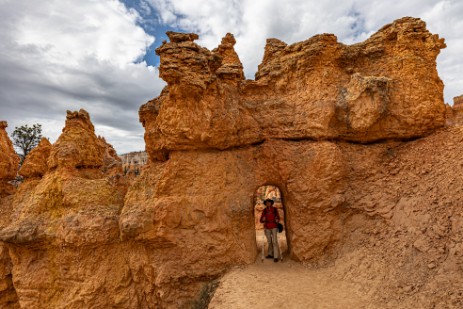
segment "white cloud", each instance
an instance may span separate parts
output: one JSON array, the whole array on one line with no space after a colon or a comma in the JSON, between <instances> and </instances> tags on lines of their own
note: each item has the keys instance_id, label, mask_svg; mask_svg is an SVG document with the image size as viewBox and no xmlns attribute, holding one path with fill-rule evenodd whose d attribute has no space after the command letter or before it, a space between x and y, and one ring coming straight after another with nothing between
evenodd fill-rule
<instances>
[{"instance_id":1,"label":"white cloud","mask_svg":"<svg viewBox=\"0 0 463 309\"><path fill-rule=\"evenodd\" d=\"M140 105L159 93L164 84L158 77L157 71L143 63L134 63L144 55L147 47L155 40L136 24L139 18L137 12L127 10L124 5L117 1L107 0L82 0L78 2L67 0L49 0L33 6L28 0L1 0L0 5L0 42L0 119L8 121L10 133L17 125L39 122L43 125L44 135L50 138L52 142L60 135L67 111L83 108L89 112L96 128L96 133L103 136L120 152L144 149L143 129L138 120L138 109Z\"/></svg>"},{"instance_id":2,"label":"white cloud","mask_svg":"<svg viewBox=\"0 0 463 309\"><path fill-rule=\"evenodd\" d=\"M22 46L32 45L46 50L50 61L54 63L66 65L77 65L81 59L89 57L121 66L131 63L144 54L145 48L153 42L154 38L146 34L143 29L135 25L138 15L133 11L127 11L124 5L116 1L81 1L76 5L75 1L49 0L35 6L28 5L25 16L19 18L20 23L16 29L14 36L17 43Z\"/></svg>"},{"instance_id":3,"label":"white cloud","mask_svg":"<svg viewBox=\"0 0 463 309\"><path fill-rule=\"evenodd\" d=\"M363 40L386 24L405 16L419 17L426 21L431 32L436 33L445 38L448 46L438 58L438 67L440 75L446 85L445 100L452 103L452 97L463 93L462 68L463 59L458 55L463 49L461 35L463 28L461 16L463 16L463 2L456 0L439 1L433 0L390 1L382 0L348 0L344 1L330 0L326 1L312 0L225 0L221 1L183 0L147 0L158 10L165 23L200 34L199 43L213 49L227 32L233 33L237 40L236 49L244 66L247 78L252 78L262 59L266 38L275 37L289 43L304 40L318 33L335 33L339 41L349 44Z\"/></svg>"}]
</instances>

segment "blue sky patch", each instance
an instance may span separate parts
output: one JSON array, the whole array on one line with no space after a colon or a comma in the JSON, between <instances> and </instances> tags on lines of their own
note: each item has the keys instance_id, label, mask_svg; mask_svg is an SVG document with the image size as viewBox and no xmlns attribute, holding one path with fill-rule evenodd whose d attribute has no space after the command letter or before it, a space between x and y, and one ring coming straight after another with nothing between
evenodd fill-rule
<instances>
[{"instance_id":1,"label":"blue sky patch","mask_svg":"<svg viewBox=\"0 0 463 309\"><path fill-rule=\"evenodd\" d=\"M161 45L164 40L169 40L165 33L168 31L181 31L181 29L167 25L163 24L157 10L147 3L143 1L137 0L120 0L128 9L132 9L138 12L141 18L138 23L139 26L143 28L145 32L154 37L156 41L147 48L146 53L138 62L146 61L149 66L159 66L160 62L159 56L156 56L155 49Z\"/></svg>"}]
</instances>

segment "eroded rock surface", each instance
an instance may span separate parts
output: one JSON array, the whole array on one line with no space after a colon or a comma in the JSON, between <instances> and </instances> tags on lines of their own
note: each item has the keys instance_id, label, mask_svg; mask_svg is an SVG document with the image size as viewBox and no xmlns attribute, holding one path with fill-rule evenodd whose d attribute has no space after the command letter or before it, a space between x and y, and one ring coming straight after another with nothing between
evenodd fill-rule
<instances>
[{"instance_id":1,"label":"eroded rock surface","mask_svg":"<svg viewBox=\"0 0 463 309\"><path fill-rule=\"evenodd\" d=\"M458 96L453 98L454 103L454 107L459 107L460 109L463 104L463 95Z\"/></svg>"},{"instance_id":2,"label":"eroded rock surface","mask_svg":"<svg viewBox=\"0 0 463 309\"><path fill-rule=\"evenodd\" d=\"M51 145L45 138L27 157L21 170L26 179L19 187L9 204L11 208L8 220L3 222L0 237L7 244L15 289L18 295L21 308L45 308L69 308L110 307L110 304L121 303L122 307L135 307L125 297L122 301L117 296L116 287L111 288L111 282L118 286L117 282L121 279L121 271L125 266L125 259L117 258L120 248L115 245L119 240L118 215L122 206L127 187L121 177L121 163L113 148L95 134L87 111L82 110L78 112L68 112L65 129L57 142Z\"/></svg>"},{"instance_id":3,"label":"eroded rock surface","mask_svg":"<svg viewBox=\"0 0 463 309\"><path fill-rule=\"evenodd\" d=\"M454 98L453 100L454 102L453 106L446 104L446 124L450 126L457 125L462 125L463 123L463 95L455 97Z\"/></svg>"},{"instance_id":4,"label":"eroded rock surface","mask_svg":"<svg viewBox=\"0 0 463 309\"><path fill-rule=\"evenodd\" d=\"M51 149L52 145L46 138L42 138L36 148L32 149L23 163L19 171L20 175L27 178L34 177L42 177L48 170L47 160L50 154Z\"/></svg>"},{"instance_id":5,"label":"eroded rock surface","mask_svg":"<svg viewBox=\"0 0 463 309\"><path fill-rule=\"evenodd\" d=\"M179 150L205 148L225 149L236 146L249 145L272 138L297 139L335 139L362 142L370 142L387 139L405 139L424 136L445 124L445 106L443 102L443 84L436 71L436 58L440 50L445 47L444 40L426 30L424 21L413 18L403 18L381 29L365 42L348 46L338 42L336 36L329 34L317 35L308 40L290 45L276 39L269 39L255 81L244 79L241 64L233 49L235 41L232 35L228 34L217 49L210 51L194 43L195 36L184 34L181 39L176 37L156 50L161 59L160 75L168 84L161 96L141 107L140 116L146 130L147 151L153 156L161 150Z\"/></svg>"},{"instance_id":6,"label":"eroded rock surface","mask_svg":"<svg viewBox=\"0 0 463 309\"><path fill-rule=\"evenodd\" d=\"M20 159L14 150L13 145L5 129L7 126L7 121L0 121L0 229L4 227L8 224L12 210L12 194L14 194L15 190L14 186L9 183L16 176ZM19 308L18 300L16 292L13 286L12 277L12 264L11 259L8 253L8 247L0 240L0 308L13 309Z\"/></svg>"},{"instance_id":7,"label":"eroded rock surface","mask_svg":"<svg viewBox=\"0 0 463 309\"><path fill-rule=\"evenodd\" d=\"M7 182L13 180L16 176L20 159L14 150L13 145L5 129L7 126L7 121L0 121L0 198L11 194L15 191L12 185Z\"/></svg>"},{"instance_id":8,"label":"eroded rock surface","mask_svg":"<svg viewBox=\"0 0 463 309\"><path fill-rule=\"evenodd\" d=\"M121 171L121 162L112 146L106 143L105 139L101 137L97 137L94 132L94 127L90 120L89 113L82 109L79 111L71 112L67 112L65 128L57 141L52 148L47 163L49 169L52 170L59 168L66 168L69 170L75 169L80 170L93 170L105 173L112 169L116 169L115 173Z\"/></svg>"}]
</instances>

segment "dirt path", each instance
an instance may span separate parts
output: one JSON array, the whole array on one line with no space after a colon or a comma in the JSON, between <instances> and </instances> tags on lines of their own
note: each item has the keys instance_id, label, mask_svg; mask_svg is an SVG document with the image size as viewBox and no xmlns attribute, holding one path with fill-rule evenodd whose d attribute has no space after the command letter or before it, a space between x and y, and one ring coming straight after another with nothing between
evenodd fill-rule
<instances>
[{"instance_id":1,"label":"dirt path","mask_svg":"<svg viewBox=\"0 0 463 309\"><path fill-rule=\"evenodd\" d=\"M356 287L347 283L334 280L330 278L329 270L310 270L294 262L275 263L266 260L263 264L259 262L242 269L236 269L224 276L209 305L209 309L228 308L251 308L255 309L282 308L306 309L311 308L337 308L341 309L354 308L381 308L370 303L368 297L360 292Z\"/></svg>"},{"instance_id":2,"label":"dirt path","mask_svg":"<svg viewBox=\"0 0 463 309\"><path fill-rule=\"evenodd\" d=\"M326 308L333 309L338 308L342 309L355 308L380 308L382 307L371 303L367 295L363 292L361 287L354 284L333 279L331 275L333 270L329 268L313 270L309 269L298 263L286 259L282 262L275 263L271 260L265 260L263 264L259 256L255 264L245 267L234 269L223 277L209 305L209 309L229 308L238 309L243 308L250 309L271 308L306 309L315 308L319 309Z\"/></svg>"}]
</instances>

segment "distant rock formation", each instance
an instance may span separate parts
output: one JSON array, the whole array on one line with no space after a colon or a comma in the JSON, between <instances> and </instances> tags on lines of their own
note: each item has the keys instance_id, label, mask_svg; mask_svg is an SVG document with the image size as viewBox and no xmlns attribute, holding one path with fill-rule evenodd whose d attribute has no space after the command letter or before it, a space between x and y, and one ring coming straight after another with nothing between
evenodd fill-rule
<instances>
[{"instance_id":1,"label":"distant rock formation","mask_svg":"<svg viewBox=\"0 0 463 309\"><path fill-rule=\"evenodd\" d=\"M446 123L448 126L461 125L463 124L463 95L452 98L454 102L453 106L446 104Z\"/></svg>"},{"instance_id":2,"label":"distant rock formation","mask_svg":"<svg viewBox=\"0 0 463 309\"><path fill-rule=\"evenodd\" d=\"M454 104L454 108L457 109L463 109L463 95L461 95L453 98Z\"/></svg>"},{"instance_id":3,"label":"distant rock formation","mask_svg":"<svg viewBox=\"0 0 463 309\"><path fill-rule=\"evenodd\" d=\"M132 152L120 155L119 158L121 159L122 163L122 167L124 175L129 176L137 176L141 174L142 168L146 165L148 161L148 157L146 152L144 151L135 151L137 152Z\"/></svg>"}]
</instances>

